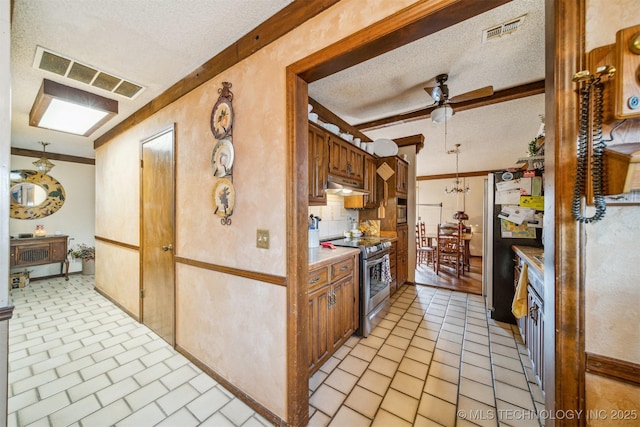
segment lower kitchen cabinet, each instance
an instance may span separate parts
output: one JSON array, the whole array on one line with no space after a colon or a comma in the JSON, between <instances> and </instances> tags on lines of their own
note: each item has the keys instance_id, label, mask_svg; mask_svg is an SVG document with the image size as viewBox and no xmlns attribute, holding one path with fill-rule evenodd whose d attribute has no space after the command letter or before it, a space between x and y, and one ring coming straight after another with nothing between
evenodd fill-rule
<instances>
[{"instance_id":1,"label":"lower kitchen cabinet","mask_svg":"<svg viewBox=\"0 0 640 427\"><path fill-rule=\"evenodd\" d=\"M530 254L541 252L541 249L521 247L514 247L515 252L514 263L514 287L517 289L524 262L528 264L527 285L527 315L517 320L519 331L527 349L534 373L537 381L543 391L545 386L544 375L544 301L541 295L543 295L543 274L540 264L536 263Z\"/></svg>"},{"instance_id":2,"label":"lower kitchen cabinet","mask_svg":"<svg viewBox=\"0 0 640 427\"><path fill-rule=\"evenodd\" d=\"M358 291L357 253L346 257L332 260L329 264L314 268L309 273L308 296L308 311L310 330L310 335L308 343L309 361L309 375L313 374L354 333L358 325Z\"/></svg>"},{"instance_id":3,"label":"lower kitchen cabinet","mask_svg":"<svg viewBox=\"0 0 640 427\"><path fill-rule=\"evenodd\" d=\"M402 224L398 224L396 229L398 241L397 246L397 259L396 263L397 269L397 286L398 288L406 282L408 278L408 225L404 223Z\"/></svg>"}]
</instances>

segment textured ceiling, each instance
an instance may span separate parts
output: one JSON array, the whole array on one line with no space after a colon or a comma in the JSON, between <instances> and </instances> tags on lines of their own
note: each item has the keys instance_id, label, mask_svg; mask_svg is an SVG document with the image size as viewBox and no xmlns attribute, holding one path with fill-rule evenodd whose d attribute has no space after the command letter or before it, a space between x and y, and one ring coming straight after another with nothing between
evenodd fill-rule
<instances>
[{"instance_id":1,"label":"textured ceiling","mask_svg":"<svg viewBox=\"0 0 640 427\"><path fill-rule=\"evenodd\" d=\"M511 2L383 55L310 84L308 95L352 125L422 109L433 104L433 100L422 88L435 85L434 77L441 73L449 73L448 85L451 97L492 84L495 91L544 79L544 0L515 0ZM540 115L544 113L544 95L537 95L519 100L458 112L447 123L446 145L444 123L436 124L427 119L398 124L363 132L371 138L397 138L419 134L425 136L425 147L420 153L416 167L417 175L433 175L455 172L455 158L445 153L457 143L461 144L460 171L472 171L503 168L514 165L517 159L525 155L528 142L535 137L540 126ZM518 30L486 43L482 44L482 31L522 16L526 18ZM513 159L508 165L504 159Z\"/></svg>"},{"instance_id":2,"label":"textured ceiling","mask_svg":"<svg viewBox=\"0 0 640 427\"><path fill-rule=\"evenodd\" d=\"M45 140L52 143L47 151L94 158L93 140L127 117L181 79L293 1L288 0L25 0L15 0L12 25L11 67L12 79L12 147L40 150L38 141ZM28 115L43 77L119 100L119 114L89 138L49 131L28 126ZM146 87L143 93L133 100L113 96L98 89L92 89L48 72L36 70L32 67L37 46L41 46L63 55Z\"/></svg>"}]
</instances>

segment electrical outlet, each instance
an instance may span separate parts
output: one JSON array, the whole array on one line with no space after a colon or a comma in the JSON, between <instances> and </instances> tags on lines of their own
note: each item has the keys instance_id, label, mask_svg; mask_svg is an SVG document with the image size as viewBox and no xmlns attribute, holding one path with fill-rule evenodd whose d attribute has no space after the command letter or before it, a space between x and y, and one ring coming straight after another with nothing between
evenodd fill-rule
<instances>
[{"instance_id":1,"label":"electrical outlet","mask_svg":"<svg viewBox=\"0 0 640 427\"><path fill-rule=\"evenodd\" d=\"M257 229L257 234L256 247L258 248L269 249L269 230L259 229Z\"/></svg>"}]
</instances>

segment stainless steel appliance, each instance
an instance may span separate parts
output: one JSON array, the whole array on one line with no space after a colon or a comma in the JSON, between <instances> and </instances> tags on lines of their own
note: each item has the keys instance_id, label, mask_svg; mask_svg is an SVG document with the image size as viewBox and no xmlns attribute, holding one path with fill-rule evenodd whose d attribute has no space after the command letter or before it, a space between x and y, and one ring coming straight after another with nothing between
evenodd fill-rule
<instances>
[{"instance_id":1,"label":"stainless steel appliance","mask_svg":"<svg viewBox=\"0 0 640 427\"><path fill-rule=\"evenodd\" d=\"M360 319L357 334L366 337L389 312L390 302L390 283L389 258L391 243L388 239L376 237L364 237L355 239L342 239L329 241L336 246L360 248L359 265L360 281L359 285L360 307Z\"/></svg>"},{"instance_id":2,"label":"stainless steel appliance","mask_svg":"<svg viewBox=\"0 0 640 427\"><path fill-rule=\"evenodd\" d=\"M407 221L407 208L406 204L399 203L397 206L397 223L406 223Z\"/></svg>"}]
</instances>

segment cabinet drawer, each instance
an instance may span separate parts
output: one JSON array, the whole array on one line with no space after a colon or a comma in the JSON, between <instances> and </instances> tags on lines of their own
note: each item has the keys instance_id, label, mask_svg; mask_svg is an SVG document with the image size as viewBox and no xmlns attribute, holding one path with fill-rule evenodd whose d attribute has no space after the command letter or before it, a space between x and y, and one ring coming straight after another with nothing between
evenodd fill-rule
<instances>
[{"instance_id":1,"label":"cabinet drawer","mask_svg":"<svg viewBox=\"0 0 640 427\"><path fill-rule=\"evenodd\" d=\"M332 280L336 280L346 276L352 274L353 270L353 261L354 261L352 257L335 263L331 265L331 276Z\"/></svg>"},{"instance_id":2,"label":"cabinet drawer","mask_svg":"<svg viewBox=\"0 0 640 427\"><path fill-rule=\"evenodd\" d=\"M308 289L311 290L325 285L329 283L329 272L328 267L325 266L309 271L308 278Z\"/></svg>"}]
</instances>

